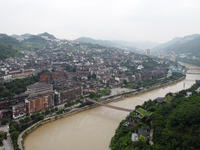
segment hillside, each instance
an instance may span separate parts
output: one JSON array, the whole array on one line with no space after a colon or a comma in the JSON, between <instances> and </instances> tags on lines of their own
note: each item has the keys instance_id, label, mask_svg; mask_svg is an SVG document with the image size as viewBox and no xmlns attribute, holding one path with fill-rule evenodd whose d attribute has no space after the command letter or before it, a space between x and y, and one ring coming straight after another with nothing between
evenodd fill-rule
<instances>
[{"instance_id":1,"label":"hillside","mask_svg":"<svg viewBox=\"0 0 200 150\"><path fill-rule=\"evenodd\" d=\"M162 50L166 48L171 46L177 42L181 39L180 37L176 37L171 40L163 44L161 44L151 49L151 52L155 52L159 50Z\"/></svg>"},{"instance_id":2,"label":"hillside","mask_svg":"<svg viewBox=\"0 0 200 150\"><path fill-rule=\"evenodd\" d=\"M145 119L141 119L138 121L129 119L132 118L136 118L138 113L132 112L123 120L121 122L115 132L115 134L110 143L111 150L119 150L123 149L130 150L128 149L147 150L173 150L177 149L181 150L192 149L190 150L200 149L199 139L200 137L200 128L199 124L200 118L199 119L200 111L200 94L195 91L200 85L200 81L187 90L183 90L178 93L168 93L162 102L157 102L157 100L151 100L147 101L141 106L136 106L136 108L142 109L147 112L151 112L153 113L152 117L147 115ZM150 128L153 135L153 144L149 145L148 139L146 139L150 133ZM141 136L137 139L135 139L134 145L131 139L131 133L135 133ZM131 121L137 122L130 126L132 127L127 126L127 122L133 122ZM188 92L192 92L191 96L186 96ZM169 101L163 101L166 99L171 100Z\"/></svg>"},{"instance_id":3,"label":"hillside","mask_svg":"<svg viewBox=\"0 0 200 150\"><path fill-rule=\"evenodd\" d=\"M11 57L15 57L15 56L19 57L23 57L23 54L22 54L14 48L12 47L20 47L21 45L21 43L17 40L16 39L9 36L5 34L0 34L0 60L5 59Z\"/></svg>"},{"instance_id":4,"label":"hillside","mask_svg":"<svg viewBox=\"0 0 200 150\"><path fill-rule=\"evenodd\" d=\"M11 46L16 45L21 45L21 43L19 41L12 37L5 34L0 34L0 41L5 44L9 45L13 45Z\"/></svg>"},{"instance_id":5,"label":"hillside","mask_svg":"<svg viewBox=\"0 0 200 150\"><path fill-rule=\"evenodd\" d=\"M117 45L117 44L111 41L105 40L97 40L90 38L86 37L82 37L75 40L76 41L86 43L97 44L107 46L120 46L122 45Z\"/></svg>"},{"instance_id":6,"label":"hillside","mask_svg":"<svg viewBox=\"0 0 200 150\"><path fill-rule=\"evenodd\" d=\"M19 41L17 42L21 44L22 45L18 46L13 47L18 50L39 50L43 49L47 46L49 38L50 39L56 39L55 36L46 32L44 32L44 33L36 35L32 35L28 33L20 35L14 35L16 34L10 35L15 38L17 38L14 40ZM22 42L19 42L20 41Z\"/></svg>"},{"instance_id":7,"label":"hillside","mask_svg":"<svg viewBox=\"0 0 200 150\"><path fill-rule=\"evenodd\" d=\"M154 54L158 56L160 55L164 56L169 59L171 57L176 57L177 62L178 61L181 61L186 63L190 63L191 64L200 66L200 35L198 34L192 34L194 35L189 35L184 37L180 39L173 39L173 40L168 42L164 44L159 47L159 46L153 50L158 49ZM163 45L169 47L162 47Z\"/></svg>"},{"instance_id":8,"label":"hillside","mask_svg":"<svg viewBox=\"0 0 200 150\"><path fill-rule=\"evenodd\" d=\"M32 34L29 38L24 40L23 42L31 42L40 43L43 44L48 42L43 38L39 36L33 35Z\"/></svg>"},{"instance_id":9,"label":"hillside","mask_svg":"<svg viewBox=\"0 0 200 150\"><path fill-rule=\"evenodd\" d=\"M183 39L182 39L177 42L173 45L165 49L168 51L173 51L177 54L188 53L190 53L195 56L200 57L200 36L199 36L195 38L190 41L182 42L185 40Z\"/></svg>"},{"instance_id":10,"label":"hillside","mask_svg":"<svg viewBox=\"0 0 200 150\"><path fill-rule=\"evenodd\" d=\"M86 37L82 37L75 40L75 41L87 43L97 44L107 46L118 47L122 47L130 49L135 49L133 50L140 49L145 49L152 48L160 44L157 43L148 41L144 42L131 42L121 41L117 41L101 40L97 40L90 38Z\"/></svg>"},{"instance_id":11,"label":"hillside","mask_svg":"<svg viewBox=\"0 0 200 150\"><path fill-rule=\"evenodd\" d=\"M31 34L27 33L26 33L19 36L26 38L27 38L31 36Z\"/></svg>"},{"instance_id":12,"label":"hillside","mask_svg":"<svg viewBox=\"0 0 200 150\"><path fill-rule=\"evenodd\" d=\"M44 49L47 45L48 44L47 40L43 38L40 36L35 35L31 35L28 39L24 39L22 42L25 47L28 47L27 51L28 50L39 50Z\"/></svg>"},{"instance_id":13,"label":"hillside","mask_svg":"<svg viewBox=\"0 0 200 150\"><path fill-rule=\"evenodd\" d=\"M41 34L38 34L38 36L45 36L51 39L55 39L57 38L53 35L46 32L45 32Z\"/></svg>"}]
</instances>

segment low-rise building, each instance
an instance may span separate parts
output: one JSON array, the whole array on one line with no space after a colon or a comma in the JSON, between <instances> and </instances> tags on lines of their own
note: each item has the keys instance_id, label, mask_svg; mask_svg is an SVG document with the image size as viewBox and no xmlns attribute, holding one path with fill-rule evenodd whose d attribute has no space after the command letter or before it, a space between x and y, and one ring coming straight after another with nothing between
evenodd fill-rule
<instances>
[{"instance_id":1,"label":"low-rise building","mask_svg":"<svg viewBox=\"0 0 200 150\"><path fill-rule=\"evenodd\" d=\"M25 103L21 103L12 107L13 114L13 118L16 119L23 116L27 113L27 108Z\"/></svg>"},{"instance_id":2,"label":"low-rise building","mask_svg":"<svg viewBox=\"0 0 200 150\"><path fill-rule=\"evenodd\" d=\"M27 92L26 93L30 95L45 94L43 93L53 92L53 85L44 83L36 83L34 84L33 84L27 87Z\"/></svg>"}]
</instances>

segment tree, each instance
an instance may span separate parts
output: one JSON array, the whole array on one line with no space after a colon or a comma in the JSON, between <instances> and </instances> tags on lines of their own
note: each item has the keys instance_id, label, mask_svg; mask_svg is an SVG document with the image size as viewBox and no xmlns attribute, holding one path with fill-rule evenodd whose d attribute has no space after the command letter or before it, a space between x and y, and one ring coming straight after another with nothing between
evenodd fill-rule
<instances>
[{"instance_id":1,"label":"tree","mask_svg":"<svg viewBox=\"0 0 200 150\"><path fill-rule=\"evenodd\" d=\"M90 92L89 98L90 97L92 99L95 97L96 93L94 92Z\"/></svg>"},{"instance_id":2,"label":"tree","mask_svg":"<svg viewBox=\"0 0 200 150\"><path fill-rule=\"evenodd\" d=\"M56 72L56 69L54 68L52 68L52 72Z\"/></svg>"},{"instance_id":3,"label":"tree","mask_svg":"<svg viewBox=\"0 0 200 150\"><path fill-rule=\"evenodd\" d=\"M15 131L10 134L10 135L13 142L16 140L17 140L18 136L19 136L19 132L17 131Z\"/></svg>"},{"instance_id":4,"label":"tree","mask_svg":"<svg viewBox=\"0 0 200 150\"><path fill-rule=\"evenodd\" d=\"M30 117L27 116L27 118L26 116L24 120L28 123L30 121Z\"/></svg>"},{"instance_id":5,"label":"tree","mask_svg":"<svg viewBox=\"0 0 200 150\"><path fill-rule=\"evenodd\" d=\"M18 130L14 127L16 126L11 125L9 129L9 133L11 133L15 131L16 131Z\"/></svg>"},{"instance_id":6,"label":"tree","mask_svg":"<svg viewBox=\"0 0 200 150\"><path fill-rule=\"evenodd\" d=\"M30 116L33 121L36 117L36 114L35 116L34 114Z\"/></svg>"},{"instance_id":7,"label":"tree","mask_svg":"<svg viewBox=\"0 0 200 150\"><path fill-rule=\"evenodd\" d=\"M2 86L0 86L0 91L1 93L4 89L4 87Z\"/></svg>"},{"instance_id":8,"label":"tree","mask_svg":"<svg viewBox=\"0 0 200 150\"><path fill-rule=\"evenodd\" d=\"M3 119L1 123L3 125L4 125L8 123L8 119Z\"/></svg>"},{"instance_id":9,"label":"tree","mask_svg":"<svg viewBox=\"0 0 200 150\"><path fill-rule=\"evenodd\" d=\"M72 103L70 99L68 100L67 101L67 105L68 107L72 105Z\"/></svg>"},{"instance_id":10,"label":"tree","mask_svg":"<svg viewBox=\"0 0 200 150\"><path fill-rule=\"evenodd\" d=\"M125 78L124 81L123 81L126 86L127 84L127 80Z\"/></svg>"},{"instance_id":11,"label":"tree","mask_svg":"<svg viewBox=\"0 0 200 150\"><path fill-rule=\"evenodd\" d=\"M55 107L55 111L58 111L58 107Z\"/></svg>"},{"instance_id":12,"label":"tree","mask_svg":"<svg viewBox=\"0 0 200 150\"><path fill-rule=\"evenodd\" d=\"M47 115L51 112L48 110L49 109L45 110L45 115Z\"/></svg>"},{"instance_id":13,"label":"tree","mask_svg":"<svg viewBox=\"0 0 200 150\"><path fill-rule=\"evenodd\" d=\"M147 147L146 140L144 136L140 136L138 142L135 142L134 147L136 148L143 149L147 149Z\"/></svg>"},{"instance_id":14,"label":"tree","mask_svg":"<svg viewBox=\"0 0 200 150\"><path fill-rule=\"evenodd\" d=\"M55 112L55 108L51 108L51 113ZM57 108L57 107L56 106L56 108Z\"/></svg>"},{"instance_id":15,"label":"tree","mask_svg":"<svg viewBox=\"0 0 200 150\"><path fill-rule=\"evenodd\" d=\"M66 70L69 71L70 70L70 66L68 65L66 65Z\"/></svg>"},{"instance_id":16,"label":"tree","mask_svg":"<svg viewBox=\"0 0 200 150\"><path fill-rule=\"evenodd\" d=\"M20 124L26 123L25 122L25 120L23 119L21 119L19 120Z\"/></svg>"},{"instance_id":17,"label":"tree","mask_svg":"<svg viewBox=\"0 0 200 150\"><path fill-rule=\"evenodd\" d=\"M74 72L76 72L76 68L75 67L71 70Z\"/></svg>"}]
</instances>

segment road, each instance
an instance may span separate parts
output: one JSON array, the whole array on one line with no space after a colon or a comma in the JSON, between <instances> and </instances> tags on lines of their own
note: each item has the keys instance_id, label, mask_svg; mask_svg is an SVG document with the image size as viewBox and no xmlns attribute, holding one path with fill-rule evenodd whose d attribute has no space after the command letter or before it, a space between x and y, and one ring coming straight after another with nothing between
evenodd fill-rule
<instances>
[{"instance_id":1,"label":"road","mask_svg":"<svg viewBox=\"0 0 200 150\"><path fill-rule=\"evenodd\" d=\"M11 139L8 130L9 132L9 124L5 124L7 125L4 125L0 127L0 131L7 132L7 139L5 140L4 138L3 142L3 146L0 146L0 150L14 150L12 143L12 140Z\"/></svg>"}]
</instances>

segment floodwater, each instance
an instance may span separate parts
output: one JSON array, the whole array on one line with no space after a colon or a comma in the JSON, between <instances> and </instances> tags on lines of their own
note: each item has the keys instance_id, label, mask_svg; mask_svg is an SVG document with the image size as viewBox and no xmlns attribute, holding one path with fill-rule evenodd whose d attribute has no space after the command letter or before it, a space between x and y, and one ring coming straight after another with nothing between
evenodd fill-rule
<instances>
[{"instance_id":1,"label":"floodwater","mask_svg":"<svg viewBox=\"0 0 200 150\"><path fill-rule=\"evenodd\" d=\"M32 132L26 137L24 141L24 145L26 150L109 150L109 143L114 134L116 129L123 118L124 119L128 114L128 112L125 112L108 108L101 106L94 108L77 114L54 121L41 126ZM183 89L185 83L185 88L189 88L193 84L194 84L196 79L200 79L200 74L187 74L186 79L178 83L171 85L129 98L122 101L109 103L111 105L132 109L134 109L136 105L140 105L146 101L150 99L154 99L158 97L163 97L169 92L177 92ZM183 63L181 63L189 68L200 68L200 67L199 67ZM193 71L189 71L191 72L200 73L200 71Z\"/></svg>"}]
</instances>

